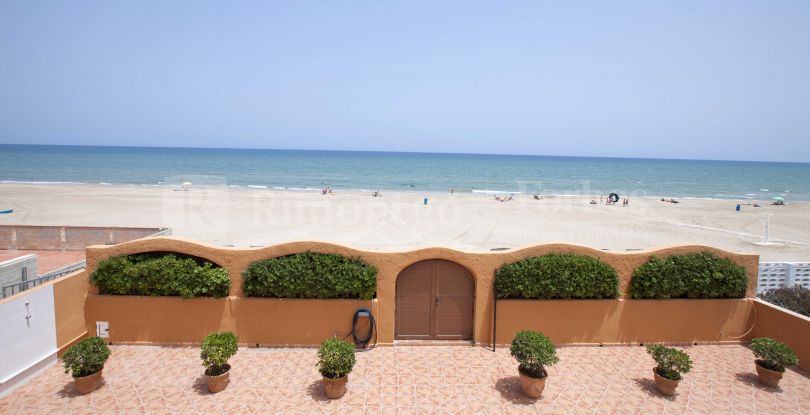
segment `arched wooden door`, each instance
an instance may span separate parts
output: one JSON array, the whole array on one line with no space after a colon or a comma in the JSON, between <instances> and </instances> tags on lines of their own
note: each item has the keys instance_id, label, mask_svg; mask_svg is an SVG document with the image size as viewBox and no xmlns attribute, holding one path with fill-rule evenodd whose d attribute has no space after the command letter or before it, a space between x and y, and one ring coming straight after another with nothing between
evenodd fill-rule
<instances>
[{"instance_id":1,"label":"arched wooden door","mask_svg":"<svg viewBox=\"0 0 810 415\"><path fill-rule=\"evenodd\" d=\"M472 333L474 306L474 279L466 269L459 265L450 261L436 259L424 261L411 265L398 275L396 287L396 323L395 338L405 340L465 340L472 339Z\"/></svg>"}]
</instances>

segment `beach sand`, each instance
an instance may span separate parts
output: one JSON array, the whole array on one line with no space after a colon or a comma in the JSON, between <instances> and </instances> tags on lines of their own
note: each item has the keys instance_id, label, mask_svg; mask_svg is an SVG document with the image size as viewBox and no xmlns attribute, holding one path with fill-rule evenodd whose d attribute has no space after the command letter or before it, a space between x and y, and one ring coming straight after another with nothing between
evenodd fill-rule
<instances>
[{"instance_id":1,"label":"beach sand","mask_svg":"<svg viewBox=\"0 0 810 415\"><path fill-rule=\"evenodd\" d=\"M810 261L810 202L796 202L783 206L743 207L741 212L735 212L735 200L680 199L678 204L661 202L658 198L631 198L629 206L590 205L591 196L544 196L543 200L534 200L530 195L515 195L513 201L501 203L491 195L450 194L428 194L429 205L422 204L425 194L384 192L383 197L375 198L369 193L339 192L324 196L319 193L240 188L197 187L185 192L166 187L134 185L130 186L2 184L0 188L0 210L15 209L14 214L0 215L0 224L101 226L169 226L174 236L191 238L217 245L260 246L299 240L320 240L379 250L404 250L427 246L442 246L470 251L487 251L494 248L510 248L546 242L564 242L617 251L651 248L676 244L703 244L738 252L759 253L762 261ZM770 240L776 244L765 246L754 244L763 240L765 218L771 213Z\"/></svg>"}]
</instances>

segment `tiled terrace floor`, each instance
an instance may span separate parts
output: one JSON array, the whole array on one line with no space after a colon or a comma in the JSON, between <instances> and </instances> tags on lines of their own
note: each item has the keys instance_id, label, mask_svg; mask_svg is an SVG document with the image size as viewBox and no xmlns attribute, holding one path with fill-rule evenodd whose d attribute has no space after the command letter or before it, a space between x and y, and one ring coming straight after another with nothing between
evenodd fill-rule
<instances>
[{"instance_id":1,"label":"tiled terrace floor","mask_svg":"<svg viewBox=\"0 0 810 415\"><path fill-rule=\"evenodd\" d=\"M38 274L42 275L54 270L59 269L78 262L85 260L85 250L75 251L51 251L29 250L0 250L0 262L26 255L31 254L37 255L37 268Z\"/></svg>"},{"instance_id":2,"label":"tiled terrace floor","mask_svg":"<svg viewBox=\"0 0 810 415\"><path fill-rule=\"evenodd\" d=\"M739 414L758 413L810 413L810 379L803 373L787 371L780 389L761 388L757 383L750 350L740 345L725 346L696 346L687 348L695 363L693 371L682 381L677 396L667 399L654 392L651 370L653 363L642 347L567 347L559 349L561 363L551 369L543 397L536 401L525 398L519 392L516 364L504 348L493 353L487 349L461 346L389 347L358 354L358 363L350 377L349 390L341 400L329 401L323 394L317 369L315 349L243 349L232 359L231 383L226 390L215 395L207 393L196 347L113 346L113 353L104 370L105 385L85 397L77 395L69 377L56 365L0 401L0 413L336 413L341 414L364 413L622 413L697 413Z\"/></svg>"}]
</instances>

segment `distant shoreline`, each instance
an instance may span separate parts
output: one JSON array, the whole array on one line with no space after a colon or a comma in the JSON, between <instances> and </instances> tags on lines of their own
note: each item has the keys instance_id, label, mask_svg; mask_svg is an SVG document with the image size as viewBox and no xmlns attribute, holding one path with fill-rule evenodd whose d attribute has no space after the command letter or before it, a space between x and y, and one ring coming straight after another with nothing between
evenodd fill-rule
<instances>
[{"instance_id":1,"label":"distant shoreline","mask_svg":"<svg viewBox=\"0 0 810 415\"><path fill-rule=\"evenodd\" d=\"M536 194L544 198L572 198L595 199L598 203L600 196L606 199L609 194L543 193L545 192L525 193L517 191L476 189L472 190L455 190L452 194L450 191L393 189L346 189L332 188L333 194L354 195L371 197L374 192L381 192L384 198L385 194L420 195L436 196L441 195L468 197L477 197L490 199L496 196L507 196L531 198ZM29 182L21 181L1 180L0 187L31 186L77 186L102 189L121 188L127 189L140 188L162 189L176 191L182 191L182 185L152 184L109 183L102 182L96 183L35 181ZM314 188L284 188L277 186L255 185L196 185L192 183L191 192L195 189L216 189L253 192L267 191L279 193L288 192L294 194L321 193L322 189ZM661 199L723 201L736 201L745 203L758 202L762 204L770 203L770 198L760 198L752 197L744 199L736 198L700 197L689 196L619 194L620 198L641 199ZM788 200L785 204L810 203L810 201L798 200Z\"/></svg>"},{"instance_id":2,"label":"distant shoreline","mask_svg":"<svg viewBox=\"0 0 810 415\"><path fill-rule=\"evenodd\" d=\"M238 147L189 147L167 146L97 145L75 144L34 144L12 143L0 143L0 151L4 147L40 147L85 148L131 149L178 150L187 150L244 151L314 152L333 153L386 154L469 156L492 156L533 157L568 158L575 159L580 158L618 160L680 161L744 163L767 163L810 164L810 161L749 160L715 159L666 158L658 157L639 157L608 155L578 155L532 154L498 153L433 152L419 151L385 150L356 150L334 149L306 149L284 148L260 148Z\"/></svg>"},{"instance_id":3,"label":"distant shoreline","mask_svg":"<svg viewBox=\"0 0 810 415\"><path fill-rule=\"evenodd\" d=\"M454 189L456 193L565 195L569 196L617 193L634 197L695 198L731 200L766 200L779 195L790 201L810 200L810 164L788 163L539 156L477 155L433 153L404 153L274 150L235 150L164 148L44 146L1 146L0 151L0 183L147 186L177 185L189 180L196 187L213 186L317 192L327 186L337 191L364 192L378 191L429 194L440 194Z\"/></svg>"}]
</instances>

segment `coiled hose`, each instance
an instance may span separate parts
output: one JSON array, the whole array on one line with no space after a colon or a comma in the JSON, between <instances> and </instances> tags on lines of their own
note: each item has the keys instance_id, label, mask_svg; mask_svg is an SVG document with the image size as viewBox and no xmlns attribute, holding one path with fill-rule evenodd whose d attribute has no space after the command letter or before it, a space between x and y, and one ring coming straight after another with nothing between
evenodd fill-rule
<instances>
[{"instance_id":1,"label":"coiled hose","mask_svg":"<svg viewBox=\"0 0 810 415\"><path fill-rule=\"evenodd\" d=\"M377 345L377 338L376 321L371 311L365 308L361 308L356 311L353 318L351 335L352 335L355 345L362 351L369 350ZM367 336L361 338L358 334L358 321L361 314L367 314L369 321L369 328ZM369 347L372 336L374 339L374 343Z\"/></svg>"}]
</instances>

